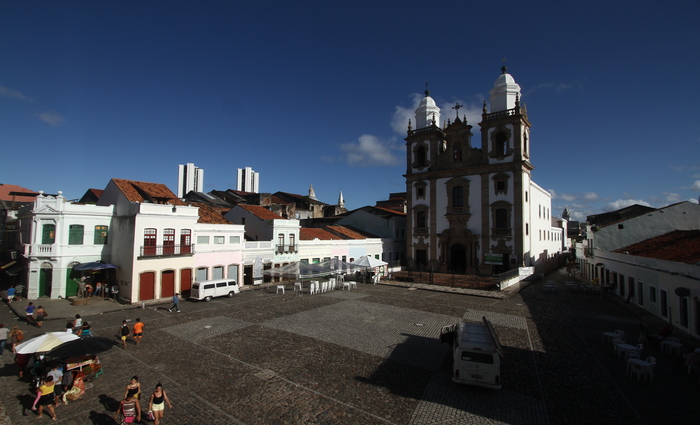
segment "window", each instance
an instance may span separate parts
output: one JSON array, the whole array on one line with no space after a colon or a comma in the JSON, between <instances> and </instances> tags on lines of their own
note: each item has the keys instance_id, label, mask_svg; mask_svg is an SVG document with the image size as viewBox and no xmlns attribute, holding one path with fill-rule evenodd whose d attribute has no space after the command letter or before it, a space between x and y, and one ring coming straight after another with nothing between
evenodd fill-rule
<instances>
[{"instance_id":1,"label":"window","mask_svg":"<svg viewBox=\"0 0 700 425\"><path fill-rule=\"evenodd\" d=\"M506 156L508 151L508 136L505 132L501 132L496 135L496 145L494 151L496 151L497 156Z\"/></svg>"},{"instance_id":2,"label":"window","mask_svg":"<svg viewBox=\"0 0 700 425\"><path fill-rule=\"evenodd\" d=\"M668 317L668 298L667 291L664 290L660 290L660 313L662 317Z\"/></svg>"},{"instance_id":3,"label":"window","mask_svg":"<svg viewBox=\"0 0 700 425\"><path fill-rule=\"evenodd\" d=\"M289 234L289 243L290 251L292 252L296 252L295 243L295 234Z\"/></svg>"},{"instance_id":4,"label":"window","mask_svg":"<svg viewBox=\"0 0 700 425\"><path fill-rule=\"evenodd\" d=\"M187 254L191 253L191 229L182 229L180 236L180 254Z\"/></svg>"},{"instance_id":5,"label":"window","mask_svg":"<svg viewBox=\"0 0 700 425\"><path fill-rule=\"evenodd\" d=\"M195 280L198 282L206 281L208 277L208 268L204 267L201 267L196 269L195 274Z\"/></svg>"},{"instance_id":6,"label":"window","mask_svg":"<svg viewBox=\"0 0 700 425\"><path fill-rule=\"evenodd\" d=\"M461 208L464 206L463 191L463 187L461 186L456 186L452 188L452 202L453 208Z\"/></svg>"},{"instance_id":7,"label":"window","mask_svg":"<svg viewBox=\"0 0 700 425\"><path fill-rule=\"evenodd\" d=\"M501 229L508 228L508 212L505 208L500 208L496 210L496 228L497 228Z\"/></svg>"},{"instance_id":8,"label":"window","mask_svg":"<svg viewBox=\"0 0 700 425\"><path fill-rule=\"evenodd\" d=\"M638 303L640 306L644 304L644 300L643 293L644 295L643 286L643 282L639 281L638 282Z\"/></svg>"},{"instance_id":9,"label":"window","mask_svg":"<svg viewBox=\"0 0 700 425\"><path fill-rule=\"evenodd\" d=\"M529 223L525 223L525 234L528 235L529 235Z\"/></svg>"},{"instance_id":10,"label":"window","mask_svg":"<svg viewBox=\"0 0 700 425\"><path fill-rule=\"evenodd\" d=\"M210 237L208 236L197 236L197 244L206 245L208 245L210 240Z\"/></svg>"},{"instance_id":11,"label":"window","mask_svg":"<svg viewBox=\"0 0 700 425\"><path fill-rule=\"evenodd\" d=\"M657 301L656 291L656 287L650 286L649 287L649 301L652 303L656 303Z\"/></svg>"},{"instance_id":12,"label":"window","mask_svg":"<svg viewBox=\"0 0 700 425\"><path fill-rule=\"evenodd\" d=\"M163 255L173 255L175 251L175 229L169 228L163 229Z\"/></svg>"},{"instance_id":13,"label":"window","mask_svg":"<svg viewBox=\"0 0 700 425\"><path fill-rule=\"evenodd\" d=\"M240 244L240 236L230 236L229 241L230 244Z\"/></svg>"},{"instance_id":14,"label":"window","mask_svg":"<svg viewBox=\"0 0 700 425\"><path fill-rule=\"evenodd\" d=\"M53 244L55 241L55 225L53 224L44 224L42 230L42 244Z\"/></svg>"},{"instance_id":15,"label":"window","mask_svg":"<svg viewBox=\"0 0 700 425\"><path fill-rule=\"evenodd\" d=\"M220 245L221 244L225 244L225 236L214 236L214 241L213 239L214 244ZM216 279L218 278L213 278Z\"/></svg>"},{"instance_id":16,"label":"window","mask_svg":"<svg viewBox=\"0 0 700 425\"><path fill-rule=\"evenodd\" d=\"M284 244L284 234L278 234L278 244L279 246L283 246Z\"/></svg>"},{"instance_id":17,"label":"window","mask_svg":"<svg viewBox=\"0 0 700 425\"><path fill-rule=\"evenodd\" d=\"M144 231L144 255L156 255L157 237L157 229L153 228L145 228Z\"/></svg>"},{"instance_id":18,"label":"window","mask_svg":"<svg viewBox=\"0 0 700 425\"><path fill-rule=\"evenodd\" d=\"M454 161L457 162L461 162L462 160L462 152L461 148L455 148L454 151Z\"/></svg>"},{"instance_id":19,"label":"window","mask_svg":"<svg viewBox=\"0 0 700 425\"><path fill-rule=\"evenodd\" d=\"M98 225L94 227L94 244L97 245L103 245L107 244L108 226Z\"/></svg>"},{"instance_id":20,"label":"window","mask_svg":"<svg viewBox=\"0 0 700 425\"><path fill-rule=\"evenodd\" d=\"M69 238L68 245L82 245L83 243L84 229L84 225L69 225Z\"/></svg>"},{"instance_id":21,"label":"window","mask_svg":"<svg viewBox=\"0 0 700 425\"><path fill-rule=\"evenodd\" d=\"M224 278L224 267L222 266L214 266L213 269L212 278L213 280L222 279Z\"/></svg>"},{"instance_id":22,"label":"window","mask_svg":"<svg viewBox=\"0 0 700 425\"><path fill-rule=\"evenodd\" d=\"M415 152L415 166L419 168L421 168L425 166L426 162L426 151L425 147L421 146L418 146Z\"/></svg>"},{"instance_id":23,"label":"window","mask_svg":"<svg viewBox=\"0 0 700 425\"><path fill-rule=\"evenodd\" d=\"M416 227L420 229L422 229L426 228L426 215L425 211L417 211L416 216Z\"/></svg>"}]
</instances>

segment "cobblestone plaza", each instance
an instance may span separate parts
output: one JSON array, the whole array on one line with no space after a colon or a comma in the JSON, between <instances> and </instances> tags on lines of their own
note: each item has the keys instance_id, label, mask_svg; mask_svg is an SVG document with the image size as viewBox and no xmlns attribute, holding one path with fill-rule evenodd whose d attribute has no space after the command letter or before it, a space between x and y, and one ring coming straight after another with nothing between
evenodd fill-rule
<instances>
[{"instance_id":1,"label":"cobblestone plaza","mask_svg":"<svg viewBox=\"0 0 700 425\"><path fill-rule=\"evenodd\" d=\"M681 364L652 346L643 354L656 356L659 363L653 383L626 378L624 361L613 356L611 347L599 341L602 331L627 328L632 335L640 321L651 320L605 297L569 292L563 284L557 293L545 293L538 281L516 294L493 298L391 285L359 285L357 290L298 296L291 290L276 295L274 288L244 291L234 297L216 299L211 302L183 302L181 314L169 313L166 305L137 308L107 303L112 308L84 318L90 322L96 335L114 337L121 320L139 317L146 325L142 346L129 344L126 352L117 346L100 356L105 373L91 382L83 399L57 407L58 424L109 424L131 375L138 375L143 387L143 409L155 383L162 383L175 408L166 410L162 424L519 424L613 423L619 424L696 423L693 409L700 393L697 377L688 376ZM506 352L502 362L503 390L495 391L451 383L448 345L438 343L439 328L465 317L478 322L484 314L492 321ZM0 380L3 423L24 424L50 420L36 418L27 382L17 381L11 355L6 352ZM45 322L45 330L62 330L70 310L54 307L59 316ZM3 308L2 321L13 325L11 309ZM29 337L42 332L21 322Z\"/></svg>"}]
</instances>

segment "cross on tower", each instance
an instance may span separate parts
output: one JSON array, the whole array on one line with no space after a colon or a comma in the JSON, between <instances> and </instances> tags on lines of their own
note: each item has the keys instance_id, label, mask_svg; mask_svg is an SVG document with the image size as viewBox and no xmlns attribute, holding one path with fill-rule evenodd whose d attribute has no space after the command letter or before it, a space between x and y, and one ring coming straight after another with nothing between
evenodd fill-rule
<instances>
[{"instance_id":1,"label":"cross on tower","mask_svg":"<svg viewBox=\"0 0 700 425\"><path fill-rule=\"evenodd\" d=\"M463 107L463 105L456 103L454 107L451 108L456 110L456 117L457 121L459 119L458 114L459 109Z\"/></svg>"}]
</instances>

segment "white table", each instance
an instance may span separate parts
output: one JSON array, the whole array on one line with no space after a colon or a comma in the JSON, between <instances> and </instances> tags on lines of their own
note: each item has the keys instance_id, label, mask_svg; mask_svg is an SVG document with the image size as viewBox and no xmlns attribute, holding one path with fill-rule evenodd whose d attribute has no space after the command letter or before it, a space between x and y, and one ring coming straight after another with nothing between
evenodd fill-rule
<instances>
[{"instance_id":1,"label":"white table","mask_svg":"<svg viewBox=\"0 0 700 425\"><path fill-rule=\"evenodd\" d=\"M653 381L653 372L652 363L636 358L632 358L627 360L627 374L629 375L633 367L635 366L643 370L645 376L648 375L650 380Z\"/></svg>"},{"instance_id":2,"label":"white table","mask_svg":"<svg viewBox=\"0 0 700 425\"><path fill-rule=\"evenodd\" d=\"M635 351L637 350L637 346L624 343L620 343L616 345L617 349L620 353L623 353L625 358L629 358L629 354L631 351Z\"/></svg>"},{"instance_id":3,"label":"white table","mask_svg":"<svg viewBox=\"0 0 700 425\"><path fill-rule=\"evenodd\" d=\"M602 337L602 341L600 342L605 343L607 339L607 341L611 342L616 338L621 337L623 336L615 332L603 332Z\"/></svg>"},{"instance_id":4,"label":"white table","mask_svg":"<svg viewBox=\"0 0 700 425\"><path fill-rule=\"evenodd\" d=\"M666 351L666 348L668 348L668 353L671 354L675 351L678 357L682 357L682 352L683 344L679 342L665 340L661 342L662 352L662 353Z\"/></svg>"}]
</instances>

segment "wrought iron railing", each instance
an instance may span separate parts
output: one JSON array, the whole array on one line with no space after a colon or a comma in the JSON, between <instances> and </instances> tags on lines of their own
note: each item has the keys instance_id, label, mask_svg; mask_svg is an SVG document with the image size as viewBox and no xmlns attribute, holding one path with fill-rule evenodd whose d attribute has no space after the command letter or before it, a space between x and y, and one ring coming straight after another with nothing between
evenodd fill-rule
<instances>
[{"instance_id":1,"label":"wrought iron railing","mask_svg":"<svg viewBox=\"0 0 700 425\"><path fill-rule=\"evenodd\" d=\"M195 253L194 244L190 244L186 245L163 245L145 246L141 246L140 251L140 257L156 257L179 256L191 255Z\"/></svg>"}]
</instances>

